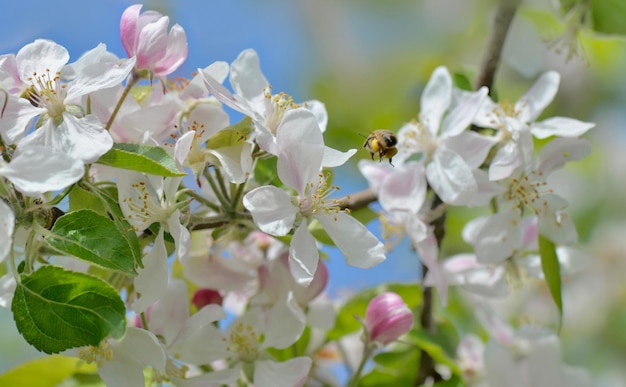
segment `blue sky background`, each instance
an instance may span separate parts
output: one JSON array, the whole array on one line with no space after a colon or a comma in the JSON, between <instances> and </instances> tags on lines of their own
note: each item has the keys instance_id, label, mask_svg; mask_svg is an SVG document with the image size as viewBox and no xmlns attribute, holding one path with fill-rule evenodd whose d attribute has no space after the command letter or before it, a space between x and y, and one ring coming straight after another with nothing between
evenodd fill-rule
<instances>
[{"instance_id":1,"label":"blue sky background","mask_svg":"<svg viewBox=\"0 0 626 387\"><path fill-rule=\"evenodd\" d=\"M232 62L243 49L252 48L259 53L262 69L275 90L288 92L297 101L312 99L309 91L311 78L320 73L332 61L321 57L317 51L306 21L312 19L301 17L307 10L300 1L255 1L251 0L209 1L177 0L170 3L162 1L145 1L143 10L150 9L158 10L170 16L171 24L178 23L185 29L188 38L189 54L187 62L174 74L187 77L199 67L204 67L217 60ZM47 2L32 0L7 2L0 16L0 54L17 53L20 48L38 38L51 39L66 47L74 62L82 53L104 42L110 51L121 57L126 56L119 38L119 20L126 7L136 2L119 0L63 1ZM416 281L419 277L419 262L404 242L384 263L373 269L367 270L348 267L336 249L324 249L329 255L330 284L329 290L332 295L344 294L383 282L394 281ZM0 351L0 372L20 362L22 356L33 356L38 353L25 344L15 329L10 310L0 309L0 340L3 348L17 348L10 351ZM334 182L341 185L343 194L366 188L366 183L353 165L337 169ZM386 46L393 28L403 25L391 22L369 41L373 46ZM353 26L355 30L369 31L366 27L371 20L364 17L364 24ZM349 147L360 148L363 140L358 137ZM379 222L373 222L369 227L378 234Z\"/></svg>"}]
</instances>

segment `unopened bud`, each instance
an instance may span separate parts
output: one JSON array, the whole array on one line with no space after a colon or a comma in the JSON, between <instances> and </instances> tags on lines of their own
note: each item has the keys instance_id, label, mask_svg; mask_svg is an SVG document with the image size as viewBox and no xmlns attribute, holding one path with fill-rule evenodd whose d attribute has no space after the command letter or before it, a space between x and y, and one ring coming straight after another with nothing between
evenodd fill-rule
<instances>
[{"instance_id":1,"label":"unopened bud","mask_svg":"<svg viewBox=\"0 0 626 387\"><path fill-rule=\"evenodd\" d=\"M208 289L204 288L205 289L198 289L194 294L192 300L193 304L199 309L207 305L212 304L222 305L223 299L222 295L216 290L212 289Z\"/></svg>"},{"instance_id":2,"label":"unopened bud","mask_svg":"<svg viewBox=\"0 0 626 387\"><path fill-rule=\"evenodd\" d=\"M413 324L413 314L399 295L391 292L385 292L372 299L368 305L366 312L365 325L371 341L376 341L385 345L396 340L405 333L409 332Z\"/></svg>"}]
</instances>

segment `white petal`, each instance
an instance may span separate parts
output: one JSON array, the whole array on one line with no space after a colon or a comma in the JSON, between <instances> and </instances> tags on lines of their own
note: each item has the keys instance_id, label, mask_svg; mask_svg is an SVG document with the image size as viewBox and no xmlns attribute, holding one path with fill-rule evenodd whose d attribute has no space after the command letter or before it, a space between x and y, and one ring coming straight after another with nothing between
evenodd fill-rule
<instances>
[{"instance_id":1,"label":"white petal","mask_svg":"<svg viewBox=\"0 0 626 387\"><path fill-rule=\"evenodd\" d=\"M577 161L582 159L588 155L591 151L591 143L585 139L571 138L556 138L544 146L539 153L537 157L537 170L542 172L543 176L547 176L556 170L561 169L565 163L573 160Z\"/></svg>"},{"instance_id":2,"label":"white petal","mask_svg":"<svg viewBox=\"0 0 626 387\"><path fill-rule=\"evenodd\" d=\"M249 103L258 114L264 112L264 89L268 87L269 83L263 74L261 70L259 59L257 53L252 49L247 49L240 53L236 60L231 65L230 83L236 95Z\"/></svg>"},{"instance_id":3,"label":"white petal","mask_svg":"<svg viewBox=\"0 0 626 387\"><path fill-rule=\"evenodd\" d=\"M255 387L303 387L311 367L312 362L310 358L306 357L297 357L281 363L270 360L255 361L254 382Z\"/></svg>"},{"instance_id":4,"label":"white petal","mask_svg":"<svg viewBox=\"0 0 626 387\"><path fill-rule=\"evenodd\" d=\"M181 168L185 161L188 155L196 135L196 131L190 131L177 138L174 151L174 158L179 168Z\"/></svg>"},{"instance_id":5,"label":"white petal","mask_svg":"<svg viewBox=\"0 0 626 387\"><path fill-rule=\"evenodd\" d=\"M417 251L423 264L427 269L426 274L432 277L433 286L437 288L444 307L447 303L448 283L447 278L441 266L438 262L439 250L436 238L431 229L428 233L426 238L413 246Z\"/></svg>"},{"instance_id":6,"label":"white petal","mask_svg":"<svg viewBox=\"0 0 626 387\"><path fill-rule=\"evenodd\" d=\"M424 118L424 122L432 135L436 135L439 129L444 112L449 108L452 96L452 80L448 71L445 67L441 66L435 69L422 93L421 100L421 110L420 115Z\"/></svg>"},{"instance_id":7,"label":"white petal","mask_svg":"<svg viewBox=\"0 0 626 387\"><path fill-rule=\"evenodd\" d=\"M217 371L213 371L201 374L197 376L185 377L184 379L180 379L172 375L168 375L175 386L180 387L205 387L210 386L210 387L226 385L229 386L236 385L237 379L241 378L241 364L235 364L233 367Z\"/></svg>"},{"instance_id":8,"label":"white petal","mask_svg":"<svg viewBox=\"0 0 626 387\"><path fill-rule=\"evenodd\" d=\"M228 291L236 291L243 290L249 284L253 283L256 278L256 274L251 273L244 267L238 267L234 261L220 256L193 254L181 260L186 278L201 287L217 289Z\"/></svg>"},{"instance_id":9,"label":"white petal","mask_svg":"<svg viewBox=\"0 0 626 387\"><path fill-rule=\"evenodd\" d=\"M489 96L486 96L483 101L476 115L472 121L472 123L480 127L489 128L497 128L500 121L498 117L494 112L501 109L500 105L496 104ZM470 92L455 89L453 95L457 98L462 99L467 97L470 93Z\"/></svg>"},{"instance_id":10,"label":"white petal","mask_svg":"<svg viewBox=\"0 0 626 387\"><path fill-rule=\"evenodd\" d=\"M334 215L320 214L314 216L322 225L325 230L344 256L348 265L361 268L369 268L377 265L386 259L384 246L365 226L353 217L342 212L340 212Z\"/></svg>"},{"instance_id":11,"label":"white petal","mask_svg":"<svg viewBox=\"0 0 626 387\"><path fill-rule=\"evenodd\" d=\"M265 340L263 343L263 348L270 348L285 349L297 341L304 330L305 326L305 316L302 309L295 300L292 293L290 291L274 303L268 312L267 328L265 330Z\"/></svg>"},{"instance_id":12,"label":"white petal","mask_svg":"<svg viewBox=\"0 0 626 387\"><path fill-rule=\"evenodd\" d=\"M0 277L0 307L6 308L10 308L17 285L15 277L12 273L8 273ZM0 211L0 215L3 215L1 209ZM2 232L1 228L0 232ZM334 325L334 319L333 322Z\"/></svg>"},{"instance_id":13,"label":"white petal","mask_svg":"<svg viewBox=\"0 0 626 387\"><path fill-rule=\"evenodd\" d=\"M168 352L184 361L192 363L215 361L228 355L227 346L228 342L223 340L223 333L215 326L215 322L226 318L226 314L220 306L213 304L204 307L186 320L179 333L171 344L168 344Z\"/></svg>"},{"instance_id":14,"label":"white petal","mask_svg":"<svg viewBox=\"0 0 626 387\"><path fill-rule=\"evenodd\" d=\"M158 234L151 251L143 257L143 263L144 267L137 269L138 274L134 280L134 286L136 291L139 295L137 300L133 303L132 308L136 313L144 312L149 306L160 298L164 293L166 289L168 281L168 274L167 253L164 241L164 232L162 228Z\"/></svg>"},{"instance_id":15,"label":"white petal","mask_svg":"<svg viewBox=\"0 0 626 387\"><path fill-rule=\"evenodd\" d=\"M13 235L15 224L15 218L14 214L12 210L4 201L5 200L0 199L0 264L8 256L13 246Z\"/></svg>"},{"instance_id":16,"label":"white petal","mask_svg":"<svg viewBox=\"0 0 626 387\"><path fill-rule=\"evenodd\" d=\"M0 118L0 133L5 143L10 145L15 143L20 140L30 126L31 120L35 117L40 114L46 113L46 109L33 106L29 101L23 98L18 98L8 95L8 101L6 101L7 96L1 94L0 99L0 105L6 102L6 106Z\"/></svg>"},{"instance_id":17,"label":"white petal","mask_svg":"<svg viewBox=\"0 0 626 387\"><path fill-rule=\"evenodd\" d=\"M204 83L203 75L199 72L184 89L181 94L181 98L185 99L189 98L198 99L206 97L208 91ZM217 61L201 70L210 76L219 83L223 83L229 72L229 67L228 63L221 61Z\"/></svg>"},{"instance_id":18,"label":"white petal","mask_svg":"<svg viewBox=\"0 0 626 387\"><path fill-rule=\"evenodd\" d=\"M252 173L253 164L252 155L252 144L245 142L238 145L227 147L222 147L218 149L208 151L218 159L228 180L235 184L241 184L245 182Z\"/></svg>"},{"instance_id":19,"label":"white petal","mask_svg":"<svg viewBox=\"0 0 626 387\"><path fill-rule=\"evenodd\" d=\"M540 122L532 124L531 129L533 136L539 139L547 138L551 136L566 137L577 137L584 134L589 130L595 127L596 123L585 122L570 118L562 117L553 117Z\"/></svg>"},{"instance_id":20,"label":"white petal","mask_svg":"<svg viewBox=\"0 0 626 387\"><path fill-rule=\"evenodd\" d=\"M236 97L225 87L218 80L214 79L210 72L206 71L203 69L198 69L199 73L202 77L205 85L211 94L221 102L234 109L244 114L254 117L256 113L252 109L250 105L246 101Z\"/></svg>"},{"instance_id":21,"label":"white petal","mask_svg":"<svg viewBox=\"0 0 626 387\"><path fill-rule=\"evenodd\" d=\"M381 188L385 186L384 182L387 176L393 173L394 168L387 163L380 163L365 159L361 159L358 163L358 167L361 173L366 179L368 182L370 189L378 196Z\"/></svg>"},{"instance_id":22,"label":"white petal","mask_svg":"<svg viewBox=\"0 0 626 387\"><path fill-rule=\"evenodd\" d=\"M192 123L196 122L203 126L201 129L195 132L201 143L205 142L215 134L229 125L230 121L228 114L223 109L220 105L213 103L203 103L197 105L190 113L187 121Z\"/></svg>"},{"instance_id":23,"label":"white petal","mask_svg":"<svg viewBox=\"0 0 626 387\"><path fill-rule=\"evenodd\" d=\"M308 286L311 282L317 269L319 258L319 252L315 240L309 231L306 222L303 222L296 230L292 238L289 250L289 268L292 275L298 284Z\"/></svg>"},{"instance_id":24,"label":"white petal","mask_svg":"<svg viewBox=\"0 0 626 387\"><path fill-rule=\"evenodd\" d=\"M538 217L538 225L539 233L557 244L564 245L571 245L577 242L578 236L575 226L570 216L565 210L568 204L566 200L555 194L545 194L532 204L543 208Z\"/></svg>"},{"instance_id":25,"label":"white petal","mask_svg":"<svg viewBox=\"0 0 626 387\"><path fill-rule=\"evenodd\" d=\"M537 119L537 118L541 113L552 101L557 93L560 81L560 75L554 71L550 71L541 75L537 80L518 101L515 105L515 109L521 111L519 119L522 122L531 122Z\"/></svg>"},{"instance_id":26,"label":"white petal","mask_svg":"<svg viewBox=\"0 0 626 387\"><path fill-rule=\"evenodd\" d=\"M77 101L79 97L87 95L95 91L112 87L121 84L129 75L135 64L135 59L134 57L127 60L111 62L99 62L91 63L84 67L76 74L76 78L68 84L68 88L66 98L67 101Z\"/></svg>"},{"instance_id":27,"label":"white petal","mask_svg":"<svg viewBox=\"0 0 626 387\"><path fill-rule=\"evenodd\" d=\"M0 168L0 174L10 180L17 188L21 192L28 195L37 195L46 192L60 190L76 182L83 176L84 170L84 163L69 156L64 153L57 152L45 147L37 145L25 148L16 153L10 164Z\"/></svg>"},{"instance_id":28,"label":"white petal","mask_svg":"<svg viewBox=\"0 0 626 387\"><path fill-rule=\"evenodd\" d=\"M101 122L94 115L89 115L81 119L79 119L68 113L63 113L63 121L59 126L54 127L51 121L31 134L22 139L18 144L18 148L24 148L28 146L37 145L47 146L58 152L62 152L85 163L92 163L105 153L110 150L113 145L113 141L109 133L104 128Z\"/></svg>"},{"instance_id":29,"label":"white petal","mask_svg":"<svg viewBox=\"0 0 626 387\"><path fill-rule=\"evenodd\" d=\"M379 200L382 207L389 212L396 210L405 210L415 214L419 211L423 204L426 196L426 185L425 172L421 163L417 162L409 162L397 168L386 177L385 183L381 188L379 194Z\"/></svg>"},{"instance_id":30,"label":"white petal","mask_svg":"<svg viewBox=\"0 0 626 387\"><path fill-rule=\"evenodd\" d=\"M486 87L482 87L477 91L470 94L457 105L453 107L443 121L441 131L441 136L444 137L456 136L465 130L469 126L481 107L484 100L487 95L488 90Z\"/></svg>"},{"instance_id":31,"label":"white petal","mask_svg":"<svg viewBox=\"0 0 626 387\"><path fill-rule=\"evenodd\" d=\"M317 119L321 131L325 133L328 121L328 115L325 106L322 102L315 100L311 100L303 103L302 106L313 112Z\"/></svg>"},{"instance_id":32,"label":"white petal","mask_svg":"<svg viewBox=\"0 0 626 387\"><path fill-rule=\"evenodd\" d=\"M426 167L426 175L429 183L433 189L445 203L456 205L464 205L471 200L477 191L477 185L475 181L471 170L460 156L451 150L439 147L435 153L432 160Z\"/></svg>"},{"instance_id":33,"label":"white petal","mask_svg":"<svg viewBox=\"0 0 626 387\"><path fill-rule=\"evenodd\" d=\"M261 186L249 192L244 196L243 201L244 207L250 211L254 221L261 230L269 234L277 236L285 236L293 227L296 215L299 211L291 202L291 196L285 191L273 186Z\"/></svg>"},{"instance_id":34,"label":"white petal","mask_svg":"<svg viewBox=\"0 0 626 387\"><path fill-rule=\"evenodd\" d=\"M126 332L118 348L119 350L124 352L126 356L133 359L145 367L147 366L152 367L162 372L165 371L165 367L166 357L163 349L155 335L149 331L143 329L132 327L127 327Z\"/></svg>"},{"instance_id":35,"label":"white petal","mask_svg":"<svg viewBox=\"0 0 626 387\"><path fill-rule=\"evenodd\" d=\"M484 224L477 236L474 246L478 261L486 264L499 263L512 256L521 247L520 234L518 229L519 217L512 211L504 211L491 216Z\"/></svg>"},{"instance_id":36,"label":"white petal","mask_svg":"<svg viewBox=\"0 0 626 387\"><path fill-rule=\"evenodd\" d=\"M328 168L332 168L340 166L344 164L348 160L356 153L357 149L351 149L345 152L342 152L332 148L325 146L324 149L324 153L322 162L322 166Z\"/></svg>"},{"instance_id":37,"label":"white petal","mask_svg":"<svg viewBox=\"0 0 626 387\"><path fill-rule=\"evenodd\" d=\"M318 328L324 331L334 328L336 317L336 311L334 303L324 292L322 294L309 303L308 306L306 320L307 318L307 324L314 328Z\"/></svg>"},{"instance_id":38,"label":"white petal","mask_svg":"<svg viewBox=\"0 0 626 387\"><path fill-rule=\"evenodd\" d=\"M442 142L445 146L445 147L454 151L462 157L469 167L474 168L478 168L484 161L490 150L497 141L494 137L481 135L473 131L466 131L455 136L446 138Z\"/></svg>"},{"instance_id":39,"label":"white petal","mask_svg":"<svg viewBox=\"0 0 626 387\"><path fill-rule=\"evenodd\" d=\"M176 255L177 259L184 259L189 253L191 246L191 235L188 229L180 223L180 219L181 215L179 210L176 210L171 216L167 222L168 230L174 239L176 248Z\"/></svg>"},{"instance_id":40,"label":"white petal","mask_svg":"<svg viewBox=\"0 0 626 387\"><path fill-rule=\"evenodd\" d=\"M466 203L467 207L477 207L487 205L494 196L504 193L507 190L504 186L496 182L490 181L487 172L481 169L473 169L472 172L477 185L477 191L473 198Z\"/></svg>"},{"instance_id":41,"label":"white petal","mask_svg":"<svg viewBox=\"0 0 626 387\"><path fill-rule=\"evenodd\" d=\"M276 144L278 152L278 159L277 163L278 175L284 184L295 189L300 195L304 194L305 185L312 181L316 181L321 168L324 151L324 142L315 116L309 111L305 109L294 109L286 112L277 130L276 137Z\"/></svg>"},{"instance_id":42,"label":"white petal","mask_svg":"<svg viewBox=\"0 0 626 387\"><path fill-rule=\"evenodd\" d=\"M38 76L47 76L54 77L68 61L70 57L68 51L62 46L50 40L38 39L32 43L28 44L18 51L16 56L16 60L21 79L26 82L31 77L35 74Z\"/></svg>"},{"instance_id":43,"label":"white petal","mask_svg":"<svg viewBox=\"0 0 626 387\"><path fill-rule=\"evenodd\" d=\"M489 168L489 180L494 181L505 179L513 174L516 170L516 169L522 165L522 158L519 149L518 144L512 141L509 141L501 146L498 150Z\"/></svg>"},{"instance_id":44,"label":"white petal","mask_svg":"<svg viewBox=\"0 0 626 387\"><path fill-rule=\"evenodd\" d=\"M148 308L146 312L147 322L147 326L151 332L163 338L165 344L170 345L174 340L189 317L188 289L186 283L179 279L172 279L169 283L162 297Z\"/></svg>"}]
</instances>

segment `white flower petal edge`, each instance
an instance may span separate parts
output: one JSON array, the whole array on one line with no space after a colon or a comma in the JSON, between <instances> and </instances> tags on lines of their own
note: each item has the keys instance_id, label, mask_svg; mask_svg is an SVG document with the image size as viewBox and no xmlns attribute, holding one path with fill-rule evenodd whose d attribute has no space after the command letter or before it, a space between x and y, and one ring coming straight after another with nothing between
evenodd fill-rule
<instances>
[{"instance_id":1,"label":"white flower petal edge","mask_svg":"<svg viewBox=\"0 0 626 387\"><path fill-rule=\"evenodd\" d=\"M557 93L560 81L560 74L554 71L550 71L541 75L519 100L515 105L515 110L520 111L519 120L523 122L531 122L536 120L536 119L541 113L552 101Z\"/></svg>"},{"instance_id":2,"label":"white flower petal edge","mask_svg":"<svg viewBox=\"0 0 626 387\"><path fill-rule=\"evenodd\" d=\"M296 342L303 332L305 327L305 316L302 310L295 300L292 292L288 292L272 306L268 313L268 319L265 331L265 340L263 343L263 348L270 348L284 349Z\"/></svg>"},{"instance_id":3,"label":"white flower petal edge","mask_svg":"<svg viewBox=\"0 0 626 387\"><path fill-rule=\"evenodd\" d=\"M447 68L440 66L434 70L421 96L421 119L427 127L430 133L435 137L438 133L444 112L449 108L452 98L452 80Z\"/></svg>"},{"instance_id":4,"label":"white flower petal edge","mask_svg":"<svg viewBox=\"0 0 626 387\"><path fill-rule=\"evenodd\" d=\"M292 238L289 250L289 265L290 271L296 282L307 287L311 282L316 272L319 260L319 253L315 239L308 230L306 222L303 222L296 230Z\"/></svg>"},{"instance_id":5,"label":"white flower petal edge","mask_svg":"<svg viewBox=\"0 0 626 387\"><path fill-rule=\"evenodd\" d=\"M21 192L27 195L37 195L46 192L60 190L74 183L80 179L84 172L84 164L64 153L56 152L48 148L40 146L34 146L23 149L20 153L16 152L12 160L8 165L0 166L0 175L9 179L17 188Z\"/></svg>"},{"instance_id":6,"label":"white flower petal edge","mask_svg":"<svg viewBox=\"0 0 626 387\"><path fill-rule=\"evenodd\" d=\"M292 204L290 195L286 192L274 186L261 186L249 192L244 196L243 201L244 207L250 211L254 221L262 231L275 236L285 236L293 227L296 216L299 210Z\"/></svg>"},{"instance_id":7,"label":"white flower petal edge","mask_svg":"<svg viewBox=\"0 0 626 387\"><path fill-rule=\"evenodd\" d=\"M143 263L144 267L137 270L138 274L134 280L134 285L135 289L140 296L132 305L132 309L137 313L144 312L152 303L156 301L165 293L168 280L167 252L165 247L164 238L164 232L161 227L151 251L143 257Z\"/></svg>"},{"instance_id":8,"label":"white flower petal edge","mask_svg":"<svg viewBox=\"0 0 626 387\"><path fill-rule=\"evenodd\" d=\"M386 259L384 246L363 224L349 215L342 212L333 215L319 214L314 216L321 224L335 244L340 250L344 256L347 263L351 266L362 268L370 268L377 265Z\"/></svg>"},{"instance_id":9,"label":"white flower petal edge","mask_svg":"<svg viewBox=\"0 0 626 387\"><path fill-rule=\"evenodd\" d=\"M531 125L531 131L534 137L540 139L544 139L551 136L564 137L577 137L584 134L589 130L595 127L596 123L585 122L570 118L562 117L553 117Z\"/></svg>"},{"instance_id":10,"label":"white flower petal edge","mask_svg":"<svg viewBox=\"0 0 626 387\"><path fill-rule=\"evenodd\" d=\"M256 387L286 387L303 386L312 364L312 360L307 357L297 357L281 363L269 360L259 361L255 362L254 380Z\"/></svg>"},{"instance_id":11,"label":"white flower petal edge","mask_svg":"<svg viewBox=\"0 0 626 387\"><path fill-rule=\"evenodd\" d=\"M13 245L12 241L15 223L15 216L11 208L0 198L0 263L3 262L8 255Z\"/></svg>"},{"instance_id":12,"label":"white flower petal edge","mask_svg":"<svg viewBox=\"0 0 626 387\"><path fill-rule=\"evenodd\" d=\"M477 185L470 168L458 154L451 150L439 147L436 152L431 162L426 166L426 174L428 181L434 190L445 203L456 205L463 205L472 200L477 191Z\"/></svg>"}]
</instances>

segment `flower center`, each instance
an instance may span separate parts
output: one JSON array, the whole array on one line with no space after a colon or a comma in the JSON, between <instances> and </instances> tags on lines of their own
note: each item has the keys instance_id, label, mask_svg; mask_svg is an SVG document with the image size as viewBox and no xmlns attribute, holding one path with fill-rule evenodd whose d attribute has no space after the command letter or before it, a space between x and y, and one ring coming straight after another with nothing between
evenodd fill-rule
<instances>
[{"instance_id":1,"label":"flower center","mask_svg":"<svg viewBox=\"0 0 626 387\"><path fill-rule=\"evenodd\" d=\"M535 215L540 215L543 205L537 205L536 201L540 198L542 194L554 192L553 190L546 187L548 183L540 178L544 175L540 172L534 170L519 179L515 178L511 179L506 195L506 199L514 204L514 206L522 212L525 206L532 210Z\"/></svg>"},{"instance_id":2,"label":"flower center","mask_svg":"<svg viewBox=\"0 0 626 387\"><path fill-rule=\"evenodd\" d=\"M414 120L410 123L410 129L402 134L398 147L402 149L405 154L412 154L423 153L426 163L430 160L438 147L438 141L437 137L433 136L423 121L420 118L420 121Z\"/></svg>"},{"instance_id":3,"label":"flower center","mask_svg":"<svg viewBox=\"0 0 626 387\"><path fill-rule=\"evenodd\" d=\"M123 199L123 202L127 204L131 213L126 218L136 231L141 231L143 225L148 225L155 222L165 222L169 219L170 213L168 208L164 207L160 201L157 202L148 191L144 181L140 181L140 182L132 184L132 188L136 191L136 195L127 197Z\"/></svg>"},{"instance_id":4,"label":"flower center","mask_svg":"<svg viewBox=\"0 0 626 387\"><path fill-rule=\"evenodd\" d=\"M101 367L106 361L110 361L113 356L113 352L107 340L103 340L98 347L88 346L90 347L83 348L79 351L78 356L81 360L85 361L88 364L96 363L98 367Z\"/></svg>"},{"instance_id":5,"label":"flower center","mask_svg":"<svg viewBox=\"0 0 626 387\"><path fill-rule=\"evenodd\" d=\"M304 197L299 198L299 206L301 213L305 216L313 215L319 213L325 213L331 215L337 214L342 211L349 211L347 210L342 210L341 207L344 203L342 199L329 199L329 196L336 191L340 191L340 187L336 186L329 186L327 178L331 175L324 176L321 172L316 183L310 182L306 187Z\"/></svg>"},{"instance_id":6,"label":"flower center","mask_svg":"<svg viewBox=\"0 0 626 387\"><path fill-rule=\"evenodd\" d=\"M302 107L294 102L293 103L293 98L287 94L283 92L273 95L271 93L271 86L268 86L264 91L266 109L265 120L265 125L275 137L276 131L283 118L284 113L289 110Z\"/></svg>"},{"instance_id":7,"label":"flower center","mask_svg":"<svg viewBox=\"0 0 626 387\"><path fill-rule=\"evenodd\" d=\"M228 352L232 352L233 356L228 356L227 360L237 359L242 362L247 363L254 362L258 357L259 336L251 325L242 323L240 322L231 330L228 338L229 344L226 348Z\"/></svg>"},{"instance_id":8,"label":"flower center","mask_svg":"<svg viewBox=\"0 0 626 387\"><path fill-rule=\"evenodd\" d=\"M61 82L60 71L53 75L48 70L43 74L37 74L36 72L27 80L32 84L25 93L25 97L35 106L47 109L49 115L55 122L62 118L62 114L65 110L64 100L66 96L66 84Z\"/></svg>"}]
</instances>

